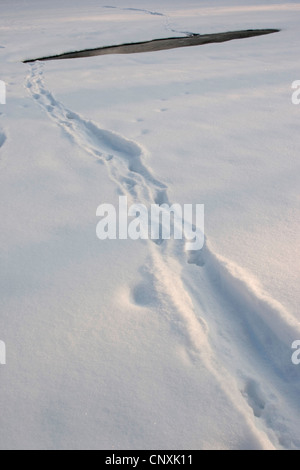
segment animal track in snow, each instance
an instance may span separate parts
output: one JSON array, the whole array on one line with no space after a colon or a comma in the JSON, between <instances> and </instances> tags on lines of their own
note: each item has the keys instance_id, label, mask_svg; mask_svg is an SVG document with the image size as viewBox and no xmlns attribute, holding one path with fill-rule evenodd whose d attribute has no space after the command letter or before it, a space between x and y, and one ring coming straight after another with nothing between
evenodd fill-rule
<instances>
[{"instance_id":1,"label":"animal track in snow","mask_svg":"<svg viewBox=\"0 0 300 470\"><path fill-rule=\"evenodd\" d=\"M125 8L113 6L105 6L102 8L111 9L116 9L124 11L134 11L139 12L150 15L165 18L165 29L166 29L171 32L184 34L187 36L197 36L197 34L187 31L181 31L177 30L172 27L170 17L166 14L160 12L144 9L127 7Z\"/></svg>"},{"instance_id":2,"label":"animal track in snow","mask_svg":"<svg viewBox=\"0 0 300 470\"><path fill-rule=\"evenodd\" d=\"M157 295L155 287L155 280L152 274L144 269L142 271L143 276L143 280L132 289L132 297L134 304L143 307L155 306L158 302Z\"/></svg>"},{"instance_id":3,"label":"animal track in snow","mask_svg":"<svg viewBox=\"0 0 300 470\"><path fill-rule=\"evenodd\" d=\"M266 403L264 399L259 385L255 380L249 379L246 384L244 389L242 392L242 394L246 399L249 405L252 409L255 417L259 418L261 417L266 406Z\"/></svg>"},{"instance_id":4,"label":"animal track in snow","mask_svg":"<svg viewBox=\"0 0 300 470\"><path fill-rule=\"evenodd\" d=\"M246 348L261 355L263 363L266 358L265 343L269 346L268 369L274 380L288 381L290 386L294 386L296 396L298 378L293 375L292 365L287 366L285 353L291 334L295 335L299 329L277 302L270 298L261 290L256 288L254 283L245 276L243 270L216 254L206 240L205 246L201 252L189 252L186 259L189 264L200 268L210 283L217 302L228 306L228 311L236 312L237 317L241 317L249 334ZM83 119L80 115L69 110L46 89L43 76L43 64L33 64L26 85L30 94L55 122L84 150L105 165L112 180L116 183L120 193L129 196L133 202L149 204L169 204L167 186L154 177L151 171L146 166L147 155L141 146L113 132L101 128L93 122ZM176 260L178 254L184 250L184 243L172 244L166 243L163 247L150 249L154 267L151 279L147 277L132 290L132 297L135 304L146 307L155 305L162 300L168 307L162 309L169 317L170 322L174 324L184 339L188 350L195 352L199 351L200 347L207 343L205 323L199 314L195 315L195 308L182 280L178 264ZM272 428L284 441L286 433L281 433L265 415L266 403L259 386L259 373L258 379L248 379L242 393L253 410L255 416L263 418L268 427ZM7 136L0 133L0 145L4 143ZM155 244L160 245L162 240L158 240ZM168 314L170 305L173 313Z\"/></svg>"},{"instance_id":5,"label":"animal track in snow","mask_svg":"<svg viewBox=\"0 0 300 470\"><path fill-rule=\"evenodd\" d=\"M116 9L124 11L133 11L140 12L151 15L165 17L165 15L161 13L144 9L134 8L129 8L131 7L124 8L113 6L103 6L103 8L110 9Z\"/></svg>"},{"instance_id":6,"label":"animal track in snow","mask_svg":"<svg viewBox=\"0 0 300 470\"><path fill-rule=\"evenodd\" d=\"M78 114L65 108L61 103L57 101L50 91L46 89L43 78L43 64L36 63L31 66L31 72L26 85L28 90L31 95L37 102L49 115L74 141L90 154L107 165L111 177L117 184L120 188L122 194L128 195L138 202L150 202L160 197L161 192L167 189L166 185L156 179L144 163L146 156L144 151L140 145L121 136L111 131L99 128L95 123L84 119ZM137 186L139 189L138 193L136 190Z\"/></svg>"},{"instance_id":7,"label":"animal track in snow","mask_svg":"<svg viewBox=\"0 0 300 470\"><path fill-rule=\"evenodd\" d=\"M0 148L5 144L6 140L6 134L0 131Z\"/></svg>"}]
</instances>

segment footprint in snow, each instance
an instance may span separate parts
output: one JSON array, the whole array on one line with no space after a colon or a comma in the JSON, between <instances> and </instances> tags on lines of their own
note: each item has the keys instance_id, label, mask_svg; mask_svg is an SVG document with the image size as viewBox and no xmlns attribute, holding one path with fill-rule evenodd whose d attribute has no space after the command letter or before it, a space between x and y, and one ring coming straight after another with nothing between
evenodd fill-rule
<instances>
[{"instance_id":1,"label":"footprint in snow","mask_svg":"<svg viewBox=\"0 0 300 470\"><path fill-rule=\"evenodd\" d=\"M260 418L261 418L266 406L266 402L264 399L260 386L255 380L251 379L250 379L246 382L244 390L243 389L242 394L247 401L249 405L252 409L255 417Z\"/></svg>"},{"instance_id":2,"label":"footprint in snow","mask_svg":"<svg viewBox=\"0 0 300 470\"><path fill-rule=\"evenodd\" d=\"M4 133L0 132L0 148L3 146L6 140L6 135Z\"/></svg>"}]
</instances>

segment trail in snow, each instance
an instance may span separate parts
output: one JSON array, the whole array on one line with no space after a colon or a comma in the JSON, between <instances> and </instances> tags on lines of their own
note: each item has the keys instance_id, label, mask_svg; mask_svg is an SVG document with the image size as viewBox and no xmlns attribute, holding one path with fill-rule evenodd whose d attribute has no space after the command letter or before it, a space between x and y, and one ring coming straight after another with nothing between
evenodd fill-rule
<instances>
[{"instance_id":1,"label":"trail in snow","mask_svg":"<svg viewBox=\"0 0 300 470\"><path fill-rule=\"evenodd\" d=\"M240 267L213 252L208 241L203 252L194 257L203 265L201 269L195 264L194 278L191 282L190 271L185 277L185 284L195 303L202 307L202 316L210 328L208 332L209 341L215 355L215 368L219 368L221 362L230 373L257 420L265 426L272 441L277 447L281 446L287 449L300 449L300 435L298 423L300 416L300 405L299 401L300 381L298 370L291 362L291 338L299 337L299 325L279 303L265 293L258 281ZM229 388L233 389L233 385L229 383Z\"/></svg>"},{"instance_id":2,"label":"trail in snow","mask_svg":"<svg viewBox=\"0 0 300 470\"><path fill-rule=\"evenodd\" d=\"M122 8L122 7L111 6L107 5L109 6L103 6L103 8L108 9L115 9L123 11L132 11L144 13L152 16L156 16L161 17L165 19L165 29L169 31L175 33L183 34L187 36L196 36L197 34L192 32L186 31L181 31L177 30L172 27L171 21L169 16L163 13L149 10L145 9L135 8L126 7Z\"/></svg>"},{"instance_id":3,"label":"trail in snow","mask_svg":"<svg viewBox=\"0 0 300 470\"><path fill-rule=\"evenodd\" d=\"M105 165L112 180L119 188L119 193L128 197L130 202L147 205L168 203L167 186L155 178L143 162L147 157L146 152L136 143L128 140L113 132L101 129L93 123L84 119L80 116L64 107L45 87L43 76L43 64L37 63L31 66L31 73L28 78L26 86L32 96L54 121L84 150ZM197 335L193 339L189 338L188 342L197 350L201 335L205 338L199 327L199 323L193 311L190 315L196 323ZM177 281L182 300L187 297L180 276ZM187 302L180 301L182 311L179 316L182 323L182 315L186 316ZM169 276L172 280L171 292L176 284L175 273L170 271ZM186 325L186 330L191 332L188 336L192 335L192 330ZM174 303L179 305L175 298ZM164 276L167 282L168 276ZM161 279L158 275L157 280ZM153 243L154 248L157 245Z\"/></svg>"},{"instance_id":4,"label":"trail in snow","mask_svg":"<svg viewBox=\"0 0 300 470\"><path fill-rule=\"evenodd\" d=\"M103 6L103 8L110 9L116 9L124 11L135 11L144 13L149 14L155 16L160 16L164 17L165 15L161 13L145 9L135 8L129 8L131 7L124 8L112 6Z\"/></svg>"},{"instance_id":5,"label":"trail in snow","mask_svg":"<svg viewBox=\"0 0 300 470\"><path fill-rule=\"evenodd\" d=\"M152 265L145 274L145 282L133 288L132 298L137 304L147 306L159 301L161 311L184 343L187 351L194 360L200 355L201 359L216 377L224 390L251 428L253 424L249 416L250 407L256 418L264 422L274 443L287 448L300 448L300 436L294 435L300 415L299 402L300 383L290 360L290 347L293 340L300 337L299 324L246 273L243 269L214 253L208 241L201 252L185 253L185 241L171 241L158 246L153 243L149 245ZM43 73L44 64L36 63L30 66L31 70L26 86L31 95L47 113L82 149L105 165L111 179L118 187L120 193L127 196L133 202L148 204L168 202L167 186L158 180L146 166L147 153L140 145L113 132L99 128L96 124L67 109L62 103L58 102L45 85ZM210 323L219 321L227 327L226 336L214 338L209 329ZM193 271L194 278L182 280L183 265ZM256 371L246 360L250 357L256 358L259 363ZM236 334L238 330L244 340L242 346ZM206 298L212 293L210 303L205 307ZM232 364L239 363L239 370L233 369ZM261 382L267 392L261 391ZM285 395L289 396L284 406ZM151 290L150 296L144 293ZM244 346L245 354L240 353ZM226 347L228 352L222 355ZM285 415L287 409L289 417Z\"/></svg>"},{"instance_id":6,"label":"trail in snow","mask_svg":"<svg viewBox=\"0 0 300 470\"><path fill-rule=\"evenodd\" d=\"M26 85L32 96L56 123L81 147L91 155L101 162L105 164L112 179L118 186L121 194L127 194L129 199L150 201L153 200L158 203L165 199L167 186L155 179L143 162L146 158L146 154L142 147L134 142L130 141L115 133L110 131L101 129L92 122L83 119L77 114L69 110L56 100L51 93L45 87L43 77L43 66L38 63L32 66L32 73L28 80Z\"/></svg>"}]
</instances>

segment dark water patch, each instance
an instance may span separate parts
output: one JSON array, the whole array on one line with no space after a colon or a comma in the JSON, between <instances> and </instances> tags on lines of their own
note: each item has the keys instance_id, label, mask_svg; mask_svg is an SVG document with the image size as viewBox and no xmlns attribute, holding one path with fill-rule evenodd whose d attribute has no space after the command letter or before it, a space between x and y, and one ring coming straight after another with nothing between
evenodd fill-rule
<instances>
[{"instance_id":1,"label":"dark water patch","mask_svg":"<svg viewBox=\"0 0 300 470\"><path fill-rule=\"evenodd\" d=\"M158 39L150 41L126 44L97 48L65 53L58 55L26 60L23 63L31 63L37 61L46 61L68 59L80 58L105 55L114 54L129 54L149 52L159 51L177 48L197 46L214 43L221 43L233 40L250 38L279 32L281 30L275 29L260 29L258 30L246 30L220 33L201 35L194 34L193 36Z\"/></svg>"}]
</instances>

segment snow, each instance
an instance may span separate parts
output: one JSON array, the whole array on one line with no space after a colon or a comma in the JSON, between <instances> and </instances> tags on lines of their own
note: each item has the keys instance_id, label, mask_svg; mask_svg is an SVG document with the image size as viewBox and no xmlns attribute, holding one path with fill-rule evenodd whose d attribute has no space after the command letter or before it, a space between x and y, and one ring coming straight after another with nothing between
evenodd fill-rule
<instances>
[{"instance_id":1,"label":"snow","mask_svg":"<svg viewBox=\"0 0 300 470\"><path fill-rule=\"evenodd\" d=\"M6 105L0 105L0 196L1 200L0 339L6 346L6 365L0 365L0 449L300 449L299 366L292 364L293 342L300 339L299 306L299 138L298 123L300 108L292 104L292 84L298 77L300 2L240 0L194 1L164 0L131 0L126 3L115 0L60 1L12 0L1 2L0 78L7 84ZM182 241L168 241L159 246L150 241L112 240L100 241L96 235L98 205L106 203L118 206L119 196L126 195L131 203L153 204L159 201L182 204L205 204L206 247L199 253L187 253ZM281 33L227 43L141 54L108 56L24 65L22 60L81 49L195 33L210 33L251 28L280 28Z\"/></svg>"}]
</instances>

